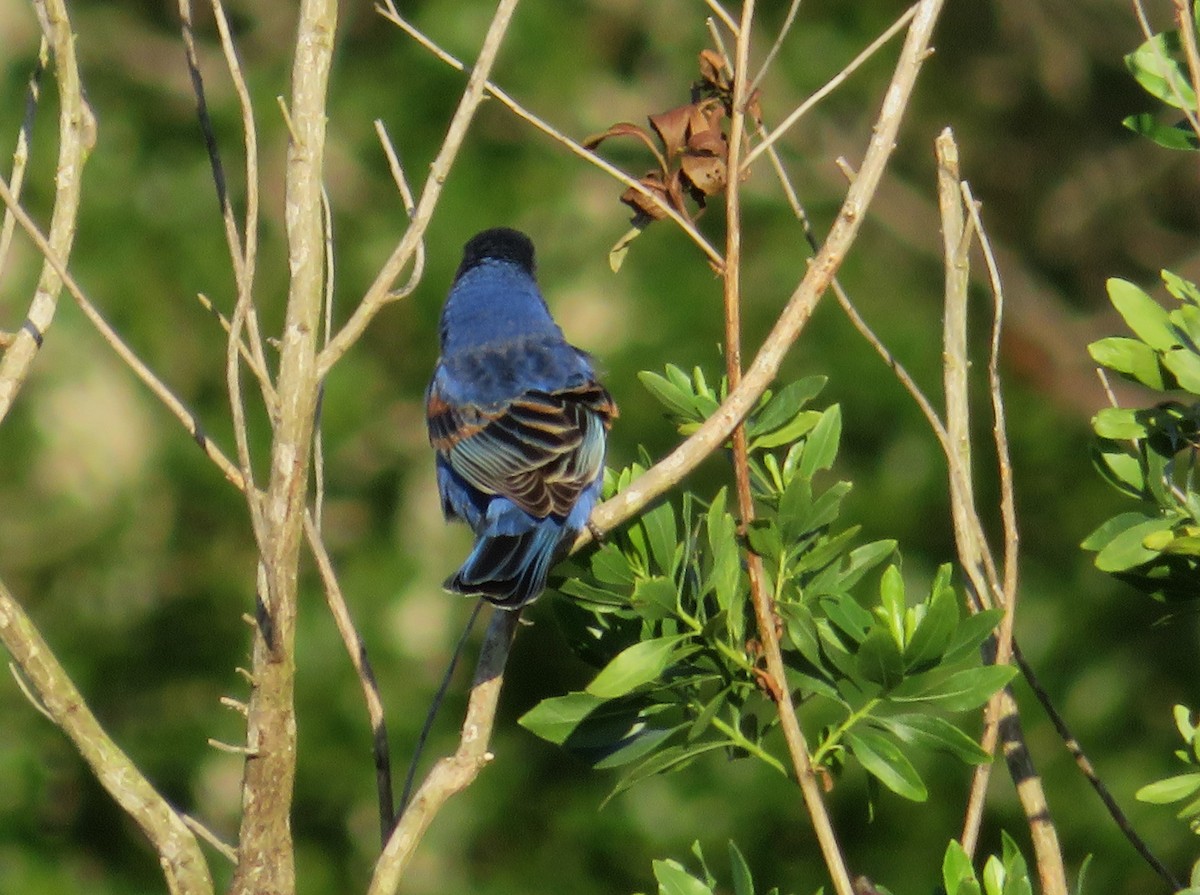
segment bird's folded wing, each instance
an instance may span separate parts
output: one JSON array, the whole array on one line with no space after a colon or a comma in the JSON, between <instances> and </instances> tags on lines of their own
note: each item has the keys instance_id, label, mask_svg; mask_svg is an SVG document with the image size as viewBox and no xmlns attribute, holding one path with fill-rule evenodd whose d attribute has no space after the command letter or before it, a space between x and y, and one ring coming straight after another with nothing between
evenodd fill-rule
<instances>
[{"instance_id":1,"label":"bird's folded wing","mask_svg":"<svg viewBox=\"0 0 1200 895\"><path fill-rule=\"evenodd\" d=\"M576 388L554 392L530 391L504 404L484 408L446 402L435 380L428 397L427 405L431 442L457 473L482 492L503 495L535 517L568 514L582 491L598 478L603 464L605 432L618 411L609 393L594 381Z\"/></svg>"}]
</instances>

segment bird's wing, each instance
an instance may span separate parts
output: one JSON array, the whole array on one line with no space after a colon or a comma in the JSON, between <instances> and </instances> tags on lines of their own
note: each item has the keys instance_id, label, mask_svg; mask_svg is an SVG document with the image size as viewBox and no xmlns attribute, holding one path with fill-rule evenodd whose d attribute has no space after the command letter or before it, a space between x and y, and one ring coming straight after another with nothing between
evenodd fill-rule
<instances>
[{"instance_id":1,"label":"bird's wing","mask_svg":"<svg viewBox=\"0 0 1200 895\"><path fill-rule=\"evenodd\" d=\"M510 401L486 408L447 402L435 378L428 395L427 412L431 442L458 474L481 492L505 496L531 515L542 518L552 514L567 515L582 491L597 479L603 465L605 434L618 409L607 391L596 382L557 392L529 391Z\"/></svg>"}]
</instances>

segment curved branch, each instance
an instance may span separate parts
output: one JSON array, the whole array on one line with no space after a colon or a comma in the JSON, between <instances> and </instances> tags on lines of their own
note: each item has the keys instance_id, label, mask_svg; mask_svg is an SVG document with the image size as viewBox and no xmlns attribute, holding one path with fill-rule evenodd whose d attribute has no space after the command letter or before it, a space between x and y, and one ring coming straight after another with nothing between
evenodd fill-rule
<instances>
[{"instance_id":1,"label":"curved branch","mask_svg":"<svg viewBox=\"0 0 1200 895\"><path fill-rule=\"evenodd\" d=\"M18 665L48 716L67 736L105 789L143 831L158 853L171 892L177 895L212 895L213 886L209 870L195 837L180 814L174 810L102 728L74 684L36 628L4 584L0 581L0 640Z\"/></svg>"},{"instance_id":2,"label":"curved branch","mask_svg":"<svg viewBox=\"0 0 1200 895\"><path fill-rule=\"evenodd\" d=\"M851 186L827 238L738 386L732 390L719 409L684 442L621 492L599 505L591 516L591 524L599 533L607 532L637 514L644 507L678 483L708 455L722 446L778 373L787 354L834 277L856 237L894 147L899 127L917 76L926 57L933 30L944 0L922 0L917 8L859 172ZM592 532L584 530L574 547L581 547L591 539Z\"/></svg>"},{"instance_id":3,"label":"curved branch","mask_svg":"<svg viewBox=\"0 0 1200 895\"><path fill-rule=\"evenodd\" d=\"M404 869L436 814L450 797L466 788L493 757L488 748L501 688L503 671L520 615L518 611L495 610L491 618L476 668L459 746L454 755L442 759L435 764L399 820L376 865L368 895L392 895L397 891Z\"/></svg>"},{"instance_id":4,"label":"curved branch","mask_svg":"<svg viewBox=\"0 0 1200 895\"><path fill-rule=\"evenodd\" d=\"M393 299L392 287L403 269L417 253L441 194L442 188L477 110L484 97L487 81L518 0L500 0L461 100L452 118L445 138L434 161L409 225L399 244L387 260L346 324L320 353L317 362L318 378L323 378L334 364L360 337L375 315Z\"/></svg>"},{"instance_id":5,"label":"curved branch","mask_svg":"<svg viewBox=\"0 0 1200 895\"><path fill-rule=\"evenodd\" d=\"M60 103L60 141L55 188L55 198L48 238L56 256L65 259L69 257L74 237L81 194L83 166L95 141L95 119L83 96L71 25L63 0L38 0L35 5L42 28L50 44L54 56ZM47 258L44 262L34 297L25 321L0 360L0 422L6 416L26 378L33 361L53 320L62 284L59 274Z\"/></svg>"}]
</instances>

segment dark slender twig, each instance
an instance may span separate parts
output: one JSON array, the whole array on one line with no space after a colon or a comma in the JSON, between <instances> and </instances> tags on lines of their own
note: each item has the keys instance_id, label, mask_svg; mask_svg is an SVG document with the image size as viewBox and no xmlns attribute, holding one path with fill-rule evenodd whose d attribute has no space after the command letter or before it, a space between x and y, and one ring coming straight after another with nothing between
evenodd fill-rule
<instances>
[{"instance_id":1,"label":"dark slender twig","mask_svg":"<svg viewBox=\"0 0 1200 895\"><path fill-rule=\"evenodd\" d=\"M458 640L441 682L428 709L425 720L415 745L406 776L404 786L395 816L400 817L408 806L420 757L446 694L466 643L483 605L483 599L477 600ZM384 844L390 831L390 826L385 832Z\"/></svg>"},{"instance_id":2,"label":"dark slender twig","mask_svg":"<svg viewBox=\"0 0 1200 895\"><path fill-rule=\"evenodd\" d=\"M1173 891L1181 890L1184 886L1154 854L1146 843L1139 835L1102 780L1098 776L1094 767L1078 741L1068 726L1022 653L1015 639L1012 644L1012 656L1022 672L1023 676L1081 771L1098 795L1115 823L1139 854Z\"/></svg>"}]
</instances>

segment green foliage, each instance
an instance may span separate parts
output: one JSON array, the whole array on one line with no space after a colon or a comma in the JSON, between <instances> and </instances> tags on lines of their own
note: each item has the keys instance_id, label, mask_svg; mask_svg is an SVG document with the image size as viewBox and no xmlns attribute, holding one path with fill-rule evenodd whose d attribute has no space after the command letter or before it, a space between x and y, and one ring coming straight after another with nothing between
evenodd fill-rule
<instances>
[{"instance_id":1,"label":"green foliage","mask_svg":"<svg viewBox=\"0 0 1200 895\"><path fill-rule=\"evenodd\" d=\"M1032 895L1033 891L1026 863L1013 839L1006 832L1002 832L1002 856L990 856L984 866L981 880L976 874L970 859L959 842L952 840L945 854L942 869L942 881L946 895Z\"/></svg>"},{"instance_id":2,"label":"green foliage","mask_svg":"<svg viewBox=\"0 0 1200 895\"><path fill-rule=\"evenodd\" d=\"M1169 311L1135 285L1115 278L1108 283L1109 298L1135 337L1103 339L1089 346L1093 359L1102 366L1156 391L1172 394L1170 398L1145 409L1113 407L1102 410L1092 420L1097 439L1093 453L1098 470L1112 486L1141 504L1104 522L1083 541L1083 548L1096 551L1095 565L1163 599L1196 599L1195 580L1200 567L1200 499L1193 482L1200 424L1200 292L1194 284L1165 270L1162 275L1167 291L1179 304Z\"/></svg>"},{"instance_id":3,"label":"green foliage","mask_svg":"<svg viewBox=\"0 0 1200 895\"><path fill-rule=\"evenodd\" d=\"M712 895L716 892L732 891L733 895L755 895L755 885L747 862L734 842L728 842L731 881L728 887L718 887L717 879L710 871L698 840L692 846L693 853L698 860L700 868L698 875L691 874L681 863L674 860L654 860L653 865L654 875L659 884L658 895ZM779 888L771 888L766 895L779 895Z\"/></svg>"},{"instance_id":4,"label":"green foliage","mask_svg":"<svg viewBox=\"0 0 1200 895\"><path fill-rule=\"evenodd\" d=\"M1134 51L1125 57L1126 64L1140 86L1149 94L1173 109L1196 111L1197 101L1184 53L1180 32L1176 29L1154 35ZM1163 124L1151 113L1141 113L1124 118L1124 126L1167 149L1200 150L1200 139L1186 118L1171 124ZM1200 18L1200 4L1196 4L1197 18Z\"/></svg>"},{"instance_id":5,"label":"green foliage","mask_svg":"<svg viewBox=\"0 0 1200 895\"><path fill-rule=\"evenodd\" d=\"M686 491L677 506L662 502L592 553L585 567L574 568L557 588L572 598L556 603L563 629L577 654L599 670L584 690L546 699L520 719L528 730L581 756L598 768L623 768L613 795L651 775L679 770L706 753L753 757L786 776L790 765L775 732L779 720L764 675L742 552L748 547L760 556L780 627L789 682L798 702L827 722L811 754L814 764L833 776L851 756L879 783L909 800L923 801L928 791L909 755L914 751L944 751L971 765L989 759L966 733L943 715L975 709L1012 678L1013 668L980 665L979 648L998 620L996 612L962 618L949 566L942 566L927 593L910 601L897 563L886 565L869 609L856 595L867 576L897 553L893 540L856 544L858 528L836 526L849 482L818 483L836 459L841 431L840 408L810 409L825 380L810 377L764 396L747 422L757 519L741 538L723 488L706 502ZM682 430L692 429L716 408L723 388L713 390L699 369L690 376L670 366L664 374L642 373L642 380ZM637 464L610 478L609 491L621 491L644 471Z\"/></svg>"},{"instance_id":6,"label":"green foliage","mask_svg":"<svg viewBox=\"0 0 1200 895\"><path fill-rule=\"evenodd\" d=\"M1185 773L1172 776L1144 786L1135 794L1140 801L1156 804L1184 803L1178 810L1177 817L1185 821L1194 833L1200 834L1200 727L1193 723L1191 711L1183 705L1176 705L1173 710L1175 723L1185 747L1177 750L1174 755L1192 769Z\"/></svg>"}]
</instances>

